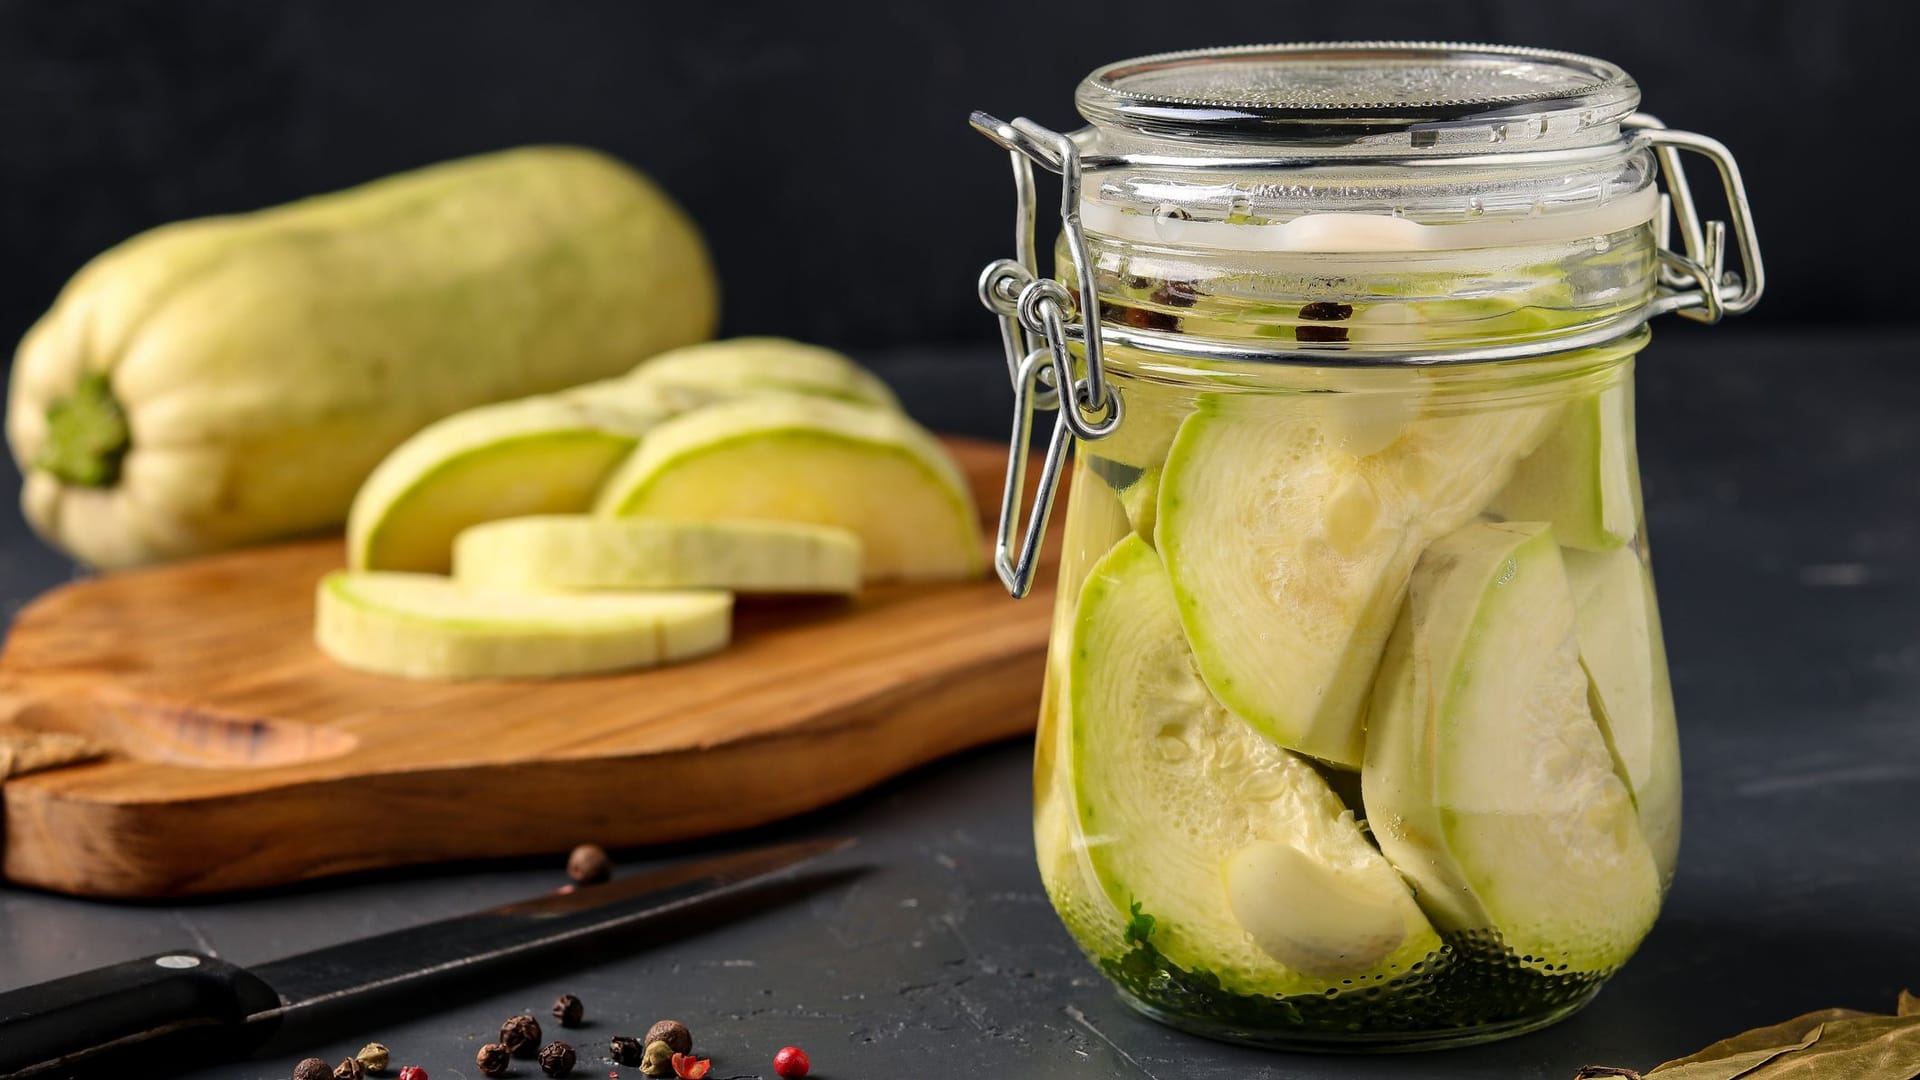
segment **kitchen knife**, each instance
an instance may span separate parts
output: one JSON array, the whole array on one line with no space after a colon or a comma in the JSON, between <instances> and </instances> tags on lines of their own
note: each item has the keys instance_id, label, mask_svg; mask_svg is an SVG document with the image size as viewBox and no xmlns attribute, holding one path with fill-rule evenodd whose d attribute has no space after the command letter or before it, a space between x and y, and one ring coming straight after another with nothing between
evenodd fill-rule
<instances>
[{"instance_id":1,"label":"kitchen knife","mask_svg":"<svg viewBox=\"0 0 1920 1080\"><path fill-rule=\"evenodd\" d=\"M708 858L333 946L245 969L204 953L182 951L153 956L0 993L0 1078L59 1076L101 1054L172 1036L213 1034L236 1055L257 1047L276 1034L318 1025L322 1019L375 999L453 982L591 938L711 908L796 865L850 845L848 840L795 843Z\"/></svg>"}]
</instances>

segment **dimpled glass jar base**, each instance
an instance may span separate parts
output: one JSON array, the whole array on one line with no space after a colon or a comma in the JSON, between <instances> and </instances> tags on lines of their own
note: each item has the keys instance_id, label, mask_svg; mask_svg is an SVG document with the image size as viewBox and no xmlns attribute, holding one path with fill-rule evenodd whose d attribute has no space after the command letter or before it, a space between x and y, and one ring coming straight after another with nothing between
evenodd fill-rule
<instances>
[{"instance_id":1,"label":"dimpled glass jar base","mask_svg":"<svg viewBox=\"0 0 1920 1080\"><path fill-rule=\"evenodd\" d=\"M1621 471L1610 497L1627 503L1608 523L1617 536L1582 536L1571 520L1561 523L1571 541L1608 551L1561 550L1576 565L1609 563L1626 568L1605 587L1645 605L1646 640L1629 665L1659 729L1637 737L1651 744L1654 774L1642 790L1640 827L1659 864L1659 881L1645 902L1656 906L1670 874L1678 827L1677 752L1632 455L1631 368L1645 332L1603 347L1506 364L1429 368L1276 368L1255 373L1223 366L1175 372L1166 361L1113 350L1114 380L1129 412L1115 438L1080 446L1067 501L1058 599L1036 755L1036 847L1047 892L1076 941L1132 1007L1169 1025L1213 1038L1267 1047L1334 1052L1391 1052L1464 1045L1508 1037L1552 1024L1583 1007L1622 960L1570 964L1515 954L1494 926L1462 927L1436 917L1435 949L1423 959L1290 993L1253 991L1239 941L1221 941L1219 964L1188 937L1183 962L1163 953L1159 943L1181 938L1182 926L1147 897L1166 890L1150 857L1140 877L1120 880L1103 850L1133 840L1110 816L1089 824L1085 767L1117 748L1087 745L1085 730L1100 718L1076 714L1070 675L1100 643L1089 634L1081 594L1105 558L1125 543L1164 543L1158 485L1166 480L1170 448L1187 419L1229 394L1239 408L1309 415L1338 426L1351 450L1384 454L1422 424L1480 424L1489 431L1535 422L1543 432L1498 452L1482 439L1466 447L1472 459L1429 461L1434 470L1499 473L1483 487L1510 491L1527 460L1536 489L1593 486L1572 469L1600 467L1575 452L1555 466L1536 452L1565 425L1589 422ZM1393 823L1368 824L1359 768L1311 762L1375 847ZM1502 519L1504 504L1481 493L1456 513L1462 525ZM1220 545L1259 544L1258 526L1213 538ZM1164 875L1192 875L1185 852L1167 862ZM1506 756L1514 748L1490 745L1471 752ZM1239 986L1213 969L1241 971ZM1243 844L1250 827L1229 823ZM1227 785L1218 770L1202 783ZM1543 876L1558 871L1551 862L1536 867Z\"/></svg>"},{"instance_id":2,"label":"dimpled glass jar base","mask_svg":"<svg viewBox=\"0 0 1920 1080\"><path fill-rule=\"evenodd\" d=\"M1546 1028L1578 1012L1594 997L1602 983L1596 981L1586 984L1572 999L1545 1012L1535 1012L1520 1019L1461 1024L1425 1032L1368 1031L1363 1018L1344 1031L1319 1030L1303 1026L1280 1027L1255 1016L1246 1021L1198 1016L1164 1009L1123 991L1122 1000L1140 1013L1171 1027L1216 1040L1267 1049L1323 1053L1404 1053L1465 1047L1509 1038Z\"/></svg>"}]
</instances>

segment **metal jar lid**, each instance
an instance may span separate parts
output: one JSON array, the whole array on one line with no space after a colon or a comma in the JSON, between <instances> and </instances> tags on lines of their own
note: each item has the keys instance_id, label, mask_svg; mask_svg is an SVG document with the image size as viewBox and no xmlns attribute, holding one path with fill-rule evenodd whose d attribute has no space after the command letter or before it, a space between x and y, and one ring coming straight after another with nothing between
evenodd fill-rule
<instances>
[{"instance_id":1,"label":"metal jar lid","mask_svg":"<svg viewBox=\"0 0 1920 1080\"><path fill-rule=\"evenodd\" d=\"M1085 77L1076 94L1076 106L1087 120L1156 135L1203 140L1250 140L1275 145L1317 146L1323 153L1342 145L1385 152L1453 147L1479 152L1538 148L1545 141L1572 146L1583 133L1602 132L1633 112L1639 101L1638 87L1625 71L1605 61L1570 53L1512 47L1435 43L1358 42L1350 43L1270 45L1167 53L1108 64Z\"/></svg>"}]
</instances>

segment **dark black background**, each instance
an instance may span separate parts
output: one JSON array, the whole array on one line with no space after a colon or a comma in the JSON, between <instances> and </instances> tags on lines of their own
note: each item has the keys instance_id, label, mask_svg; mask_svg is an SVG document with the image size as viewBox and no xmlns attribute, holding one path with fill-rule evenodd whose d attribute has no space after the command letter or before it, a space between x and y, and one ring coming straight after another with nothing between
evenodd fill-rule
<instances>
[{"instance_id":1,"label":"dark black background","mask_svg":"<svg viewBox=\"0 0 1920 1080\"><path fill-rule=\"evenodd\" d=\"M973 107L1072 126L1071 90L1096 64L1138 53L1216 44L1351 37L1477 39L1587 51L1622 63L1641 81L1649 112L1727 141L1747 170L1773 284L1753 323L1907 320L1904 264L1917 233L1911 215L1885 149L1912 135L1904 109L1919 21L1907 3L1830 0L1712 3L1702 0L1403 0L1234 3L1226 0L1009 0L868 4L704 0L510 3L217 0L142 3L0 0L0 146L6 257L0 264L0 337L10 346L85 258L141 229L176 218L260 207L457 155L536 141L574 141L605 148L655 174L693 213L708 234L724 276L727 332L777 332L857 348L924 342L991 342L992 325L971 299L977 267L1008 250L1010 188L1003 157L964 123Z\"/></svg>"}]
</instances>

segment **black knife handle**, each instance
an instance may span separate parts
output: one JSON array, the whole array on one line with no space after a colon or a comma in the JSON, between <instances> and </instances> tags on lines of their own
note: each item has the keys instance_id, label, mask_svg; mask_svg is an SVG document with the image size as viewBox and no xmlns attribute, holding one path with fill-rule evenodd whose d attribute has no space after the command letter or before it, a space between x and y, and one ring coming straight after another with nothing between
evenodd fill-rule
<instances>
[{"instance_id":1,"label":"black knife handle","mask_svg":"<svg viewBox=\"0 0 1920 1080\"><path fill-rule=\"evenodd\" d=\"M245 1032L247 1016L277 1008L280 999L269 987L243 969L208 955L177 951L100 968L0 994L0 1078L67 1075L95 1055L172 1036L225 1029L237 1041L252 1042L267 1031Z\"/></svg>"}]
</instances>

